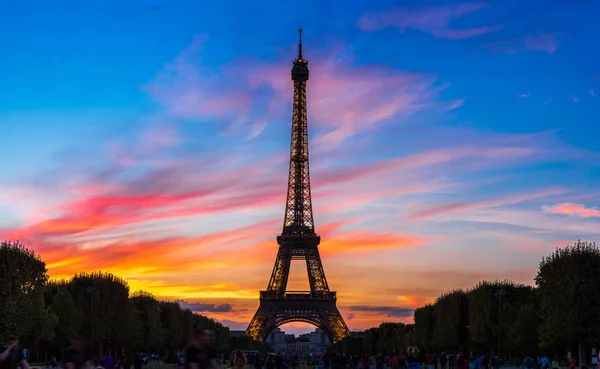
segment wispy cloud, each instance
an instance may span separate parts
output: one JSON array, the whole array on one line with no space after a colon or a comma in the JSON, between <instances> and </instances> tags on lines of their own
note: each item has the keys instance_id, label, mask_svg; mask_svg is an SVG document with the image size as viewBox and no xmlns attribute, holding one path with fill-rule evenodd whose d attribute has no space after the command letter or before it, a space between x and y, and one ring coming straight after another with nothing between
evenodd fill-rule
<instances>
[{"instance_id":1,"label":"wispy cloud","mask_svg":"<svg viewBox=\"0 0 600 369\"><path fill-rule=\"evenodd\" d=\"M565 193L565 190L559 189L551 189L549 190L526 194L521 194L513 195L491 200L468 202L462 202L449 204L420 211L413 215L413 218L420 219L424 219L442 215L459 211L465 211L470 210L503 206L520 203L526 201L558 195Z\"/></svg>"},{"instance_id":2,"label":"wispy cloud","mask_svg":"<svg viewBox=\"0 0 600 369\"><path fill-rule=\"evenodd\" d=\"M461 99L453 101L445 110L453 110L462 107L466 101L469 97L466 97Z\"/></svg>"},{"instance_id":3,"label":"wispy cloud","mask_svg":"<svg viewBox=\"0 0 600 369\"><path fill-rule=\"evenodd\" d=\"M528 98L532 95L529 93L524 93L516 95L516 97L521 98Z\"/></svg>"},{"instance_id":4,"label":"wispy cloud","mask_svg":"<svg viewBox=\"0 0 600 369\"><path fill-rule=\"evenodd\" d=\"M189 303L182 300L176 300L183 309L188 309L194 312L198 312L203 313L201 312L222 313L227 313L232 311L232 307L231 304L213 304L193 303Z\"/></svg>"},{"instance_id":5,"label":"wispy cloud","mask_svg":"<svg viewBox=\"0 0 600 369\"><path fill-rule=\"evenodd\" d=\"M509 39L489 44L488 46L499 52L510 54L514 54L523 51L532 51L545 52L552 55L558 48L562 34L563 33L556 32L550 33L538 32L538 33L526 35L516 38Z\"/></svg>"},{"instance_id":6,"label":"wispy cloud","mask_svg":"<svg viewBox=\"0 0 600 369\"><path fill-rule=\"evenodd\" d=\"M593 97L597 96L596 95L595 91L593 90L595 89L590 89L590 95Z\"/></svg>"},{"instance_id":7,"label":"wispy cloud","mask_svg":"<svg viewBox=\"0 0 600 369\"><path fill-rule=\"evenodd\" d=\"M596 217L600 217L600 210L594 207L590 208L582 204L578 204L572 203L567 202L567 203L558 204L551 206L545 205L541 208L544 212L554 214L569 215L584 218Z\"/></svg>"},{"instance_id":8,"label":"wispy cloud","mask_svg":"<svg viewBox=\"0 0 600 369\"><path fill-rule=\"evenodd\" d=\"M145 88L171 115L206 122L215 122L225 124L229 130L246 132L247 138L256 138L267 126L267 122L276 118L288 117L293 88L289 75L291 66L287 58L283 61L275 64L249 60L241 60L217 69L204 67L201 58L208 38L198 36L190 46L184 51L150 84ZM309 121L321 128L321 137L316 138L328 144L336 144L358 133L369 130L378 123L403 116L408 116L431 105L437 92L433 86L436 77L430 75L404 72L377 66L352 66L353 58L346 48L333 47L334 52L313 51L316 61L310 64L312 77L309 83Z\"/></svg>"},{"instance_id":9,"label":"wispy cloud","mask_svg":"<svg viewBox=\"0 0 600 369\"><path fill-rule=\"evenodd\" d=\"M390 317L409 317L413 315L415 309L390 306L350 306L350 311L356 312L360 312L370 314L382 315Z\"/></svg>"},{"instance_id":10,"label":"wispy cloud","mask_svg":"<svg viewBox=\"0 0 600 369\"><path fill-rule=\"evenodd\" d=\"M399 29L402 33L407 29L417 29L430 34L438 38L451 39L465 39L497 31L503 27L499 25L485 26L461 29L452 27L451 23L460 18L485 8L489 5L481 2L474 3L462 3L458 4L429 7L408 7L398 8L388 11L377 13L369 13L364 15L359 19L358 24L359 28L366 31L373 31L388 27L394 27Z\"/></svg>"}]
</instances>

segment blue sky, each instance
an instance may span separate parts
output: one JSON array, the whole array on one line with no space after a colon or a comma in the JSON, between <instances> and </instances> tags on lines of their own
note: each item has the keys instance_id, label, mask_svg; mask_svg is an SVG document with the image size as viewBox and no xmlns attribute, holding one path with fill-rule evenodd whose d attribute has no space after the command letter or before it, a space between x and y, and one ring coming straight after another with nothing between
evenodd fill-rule
<instances>
[{"instance_id":1,"label":"blue sky","mask_svg":"<svg viewBox=\"0 0 600 369\"><path fill-rule=\"evenodd\" d=\"M257 290L266 286L276 251L275 235L280 230L284 207L292 89L289 72L297 47L297 28L304 28L304 53L312 73L308 87L313 189L317 228L323 237L322 254L331 286L340 291L340 306L351 328L366 328L384 320L410 320L404 312L434 298L446 289L469 287L484 278L510 278L530 284L540 258L555 248L580 238L593 240L600 234L599 153L597 148L600 82L600 30L596 25L600 2L579 0L465 2L460 1L365 1L249 2L203 2L25 1L0 3L0 41L5 51L0 59L0 156L4 158L0 181L0 237L22 239L49 263L52 277L68 276L88 264L126 277L134 289L144 288L163 298L181 298L235 327L244 327L257 303ZM206 307L230 302L231 312ZM219 265L238 268L234 274L218 271ZM195 272L173 272L182 262ZM405 271L392 283L387 276L398 270ZM360 311L361 306L376 306L381 310Z\"/></svg>"}]
</instances>

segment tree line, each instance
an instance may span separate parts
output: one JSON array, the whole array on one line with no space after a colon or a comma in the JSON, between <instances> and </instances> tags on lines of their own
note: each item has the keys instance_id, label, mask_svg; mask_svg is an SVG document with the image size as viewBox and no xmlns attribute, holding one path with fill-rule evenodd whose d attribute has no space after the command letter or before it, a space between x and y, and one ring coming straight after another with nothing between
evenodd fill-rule
<instances>
[{"instance_id":1,"label":"tree line","mask_svg":"<svg viewBox=\"0 0 600 369\"><path fill-rule=\"evenodd\" d=\"M468 290L459 289L442 294L433 302L414 310L414 324L383 323L378 327L367 330L361 335L355 334L333 345L330 350L341 353L365 352L370 354L406 351L411 346L417 346L420 352L434 354L459 352L491 355L506 358L541 354L565 358L570 351L582 364L590 361L592 348L600 342L600 252L594 243L579 241L572 245L558 249L541 260L533 286L520 285L509 280L497 281L483 281Z\"/></svg>"},{"instance_id":2,"label":"tree line","mask_svg":"<svg viewBox=\"0 0 600 369\"><path fill-rule=\"evenodd\" d=\"M216 348L221 351L229 350L229 329L209 318L182 308L177 301L158 301L152 294L142 291L131 293L126 281L109 273L97 272L78 274L67 280L49 280L45 263L33 252L18 242L0 242L0 322L0 339L12 335L18 335L25 346L29 345L34 361L47 361L51 354L60 360L66 344L72 336L79 335L85 339L96 355L101 355L110 349L114 354L131 353L135 350L159 353L164 356L182 348L191 340L194 328L204 328L213 329Z\"/></svg>"}]
</instances>

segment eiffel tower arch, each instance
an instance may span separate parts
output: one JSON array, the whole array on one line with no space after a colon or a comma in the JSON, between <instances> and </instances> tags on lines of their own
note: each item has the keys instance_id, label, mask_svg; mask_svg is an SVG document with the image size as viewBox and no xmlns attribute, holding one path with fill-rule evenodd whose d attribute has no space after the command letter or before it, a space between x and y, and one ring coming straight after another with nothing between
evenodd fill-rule
<instances>
[{"instance_id":1,"label":"eiffel tower arch","mask_svg":"<svg viewBox=\"0 0 600 369\"><path fill-rule=\"evenodd\" d=\"M299 321L311 324L323 330L332 343L349 335L349 331L336 305L336 292L330 291L325 275L318 248L320 237L315 233L312 206L310 184L306 95L306 86L309 76L308 61L302 57L302 29L300 35L298 55L293 64L291 75L294 85L294 93L289 175L285 215L282 233L277 238L279 248L272 274L267 289L260 292L260 305L245 333L257 340L264 341L275 328L286 323ZM292 260L301 260L306 261L310 291L287 291L287 284Z\"/></svg>"}]
</instances>

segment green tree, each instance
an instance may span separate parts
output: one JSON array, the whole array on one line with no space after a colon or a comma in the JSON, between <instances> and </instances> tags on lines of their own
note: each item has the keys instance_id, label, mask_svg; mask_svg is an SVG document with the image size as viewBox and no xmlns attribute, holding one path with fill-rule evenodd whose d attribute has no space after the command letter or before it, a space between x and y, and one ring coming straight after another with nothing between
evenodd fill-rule
<instances>
[{"instance_id":1,"label":"green tree","mask_svg":"<svg viewBox=\"0 0 600 369\"><path fill-rule=\"evenodd\" d=\"M152 294L142 291L140 291L133 294L130 298L134 312L134 316L139 325L135 328L137 348L142 348L148 351L152 349L160 349L160 341L161 311L159 302Z\"/></svg>"},{"instance_id":2,"label":"green tree","mask_svg":"<svg viewBox=\"0 0 600 369\"><path fill-rule=\"evenodd\" d=\"M101 355L105 348L111 348L114 353L125 347L130 347L131 338L129 328L131 310L129 306L129 287L124 280L109 273L94 272L92 273L82 273L73 277L70 283L70 290L76 304L84 314L84 331L94 345L96 355ZM92 305L94 313L93 317L94 333L92 338Z\"/></svg>"},{"instance_id":3,"label":"green tree","mask_svg":"<svg viewBox=\"0 0 600 369\"><path fill-rule=\"evenodd\" d=\"M518 312L516 320L509 326L507 334L507 339L513 355L535 355L538 348L539 340L539 332L541 321L539 310L532 301L521 306Z\"/></svg>"},{"instance_id":4,"label":"green tree","mask_svg":"<svg viewBox=\"0 0 600 369\"><path fill-rule=\"evenodd\" d=\"M579 351L579 362L583 364L587 362L586 346L596 342L600 337L600 315L596 314L600 303L600 251L594 243L578 241L574 244L564 248L559 248L541 261L538 273L535 280L539 290L540 306L544 323L542 327L542 344L546 347L554 347L561 345L577 344Z\"/></svg>"},{"instance_id":5,"label":"green tree","mask_svg":"<svg viewBox=\"0 0 600 369\"><path fill-rule=\"evenodd\" d=\"M46 267L45 263L33 252L18 242L3 241L0 245L0 317L0 336L15 334L21 336L31 335L37 323L35 317L44 314L43 307L39 300L42 289L48 278Z\"/></svg>"},{"instance_id":6,"label":"green tree","mask_svg":"<svg viewBox=\"0 0 600 369\"><path fill-rule=\"evenodd\" d=\"M414 339L416 344L420 349L421 352L433 352L432 344L432 336L435 324L436 317L436 313L433 305L428 304L415 310L414 315Z\"/></svg>"},{"instance_id":7,"label":"green tree","mask_svg":"<svg viewBox=\"0 0 600 369\"><path fill-rule=\"evenodd\" d=\"M60 346L61 350L61 360L64 349L64 346L67 342L68 339L79 332L83 321L83 314L79 307L76 305L70 292L64 286L57 290L53 298L51 305L51 309L57 317L57 325L55 330L56 340Z\"/></svg>"},{"instance_id":8,"label":"green tree","mask_svg":"<svg viewBox=\"0 0 600 369\"><path fill-rule=\"evenodd\" d=\"M365 330L364 335L364 340L363 342L364 346L364 351L369 354L374 354L378 352L379 328L373 328Z\"/></svg>"},{"instance_id":9,"label":"green tree","mask_svg":"<svg viewBox=\"0 0 600 369\"><path fill-rule=\"evenodd\" d=\"M393 323L385 322L380 324L379 329L379 337L377 345L379 353L397 351L404 346L404 336L406 332L404 324L400 323Z\"/></svg>"},{"instance_id":10,"label":"green tree","mask_svg":"<svg viewBox=\"0 0 600 369\"><path fill-rule=\"evenodd\" d=\"M161 320L164 333L164 337L163 341L166 347L170 351L181 348L186 343L183 341L184 331L182 310L178 302L166 301L162 301L159 305L161 312Z\"/></svg>"},{"instance_id":11,"label":"green tree","mask_svg":"<svg viewBox=\"0 0 600 369\"><path fill-rule=\"evenodd\" d=\"M466 291L461 290L457 290L441 295L436 301L434 305L435 313L435 326L432 333L433 345L438 351L454 351L467 348L469 340L468 330L469 320L469 303Z\"/></svg>"},{"instance_id":12,"label":"green tree","mask_svg":"<svg viewBox=\"0 0 600 369\"><path fill-rule=\"evenodd\" d=\"M532 292L532 288L527 286L521 285L508 280L503 281L484 281L479 283L472 289L468 291L469 309L469 332L473 348L477 351L484 352L488 349L490 353L497 353L498 345L503 347L506 346L507 338L506 336L509 324L517 319L517 315L520 308L523 303L529 301Z\"/></svg>"},{"instance_id":13,"label":"green tree","mask_svg":"<svg viewBox=\"0 0 600 369\"><path fill-rule=\"evenodd\" d=\"M40 361L40 344L49 344L55 339L55 331L58 321L56 314L52 311L50 307L45 306L44 297L42 288L40 288L35 291L35 302L33 306L33 330L28 334L30 342L33 342L36 348L36 361ZM44 361L47 361L47 355L44 353Z\"/></svg>"}]
</instances>

